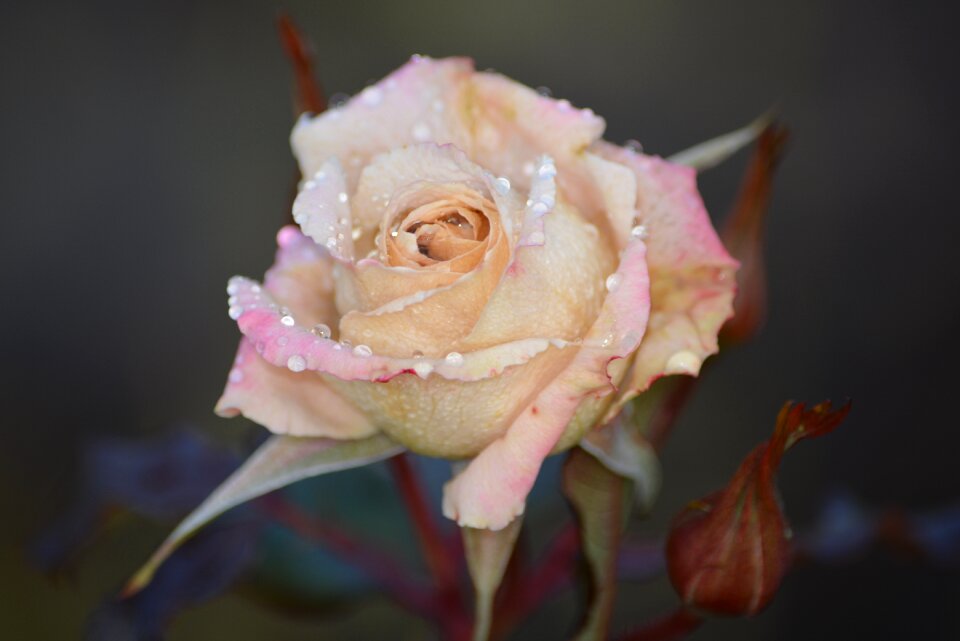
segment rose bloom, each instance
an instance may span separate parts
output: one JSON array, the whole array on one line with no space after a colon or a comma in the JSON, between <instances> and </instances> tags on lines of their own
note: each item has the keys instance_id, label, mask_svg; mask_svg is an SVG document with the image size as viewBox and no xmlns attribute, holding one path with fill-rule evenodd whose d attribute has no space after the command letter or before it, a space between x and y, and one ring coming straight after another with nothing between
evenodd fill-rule
<instances>
[{"instance_id":1,"label":"rose bloom","mask_svg":"<svg viewBox=\"0 0 960 641\"><path fill-rule=\"evenodd\" d=\"M544 458L572 446L609 423L623 405L664 374L697 374L704 358L717 350L717 331L731 313L736 264L720 243L697 192L694 170L602 141L605 122L590 110L544 96L499 74L475 71L470 60L417 58L339 107L296 123L291 142L304 177L292 209L297 225L280 229L276 261L261 284L237 276L229 282L230 311L244 337L217 412L224 416L243 415L279 434L358 440L381 432L415 453L467 462L444 488L443 513L465 527L500 529L521 513Z\"/></svg>"}]
</instances>

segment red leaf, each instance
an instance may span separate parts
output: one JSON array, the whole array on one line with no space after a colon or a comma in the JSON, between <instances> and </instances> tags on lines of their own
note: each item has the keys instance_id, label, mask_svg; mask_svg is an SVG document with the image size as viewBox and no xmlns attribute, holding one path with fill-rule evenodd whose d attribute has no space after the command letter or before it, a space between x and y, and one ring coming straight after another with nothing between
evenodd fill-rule
<instances>
[{"instance_id":1,"label":"red leaf","mask_svg":"<svg viewBox=\"0 0 960 641\"><path fill-rule=\"evenodd\" d=\"M773 436L748 454L726 488L690 504L675 518L667 544L668 573L675 588L688 606L715 614L741 616L753 615L763 609L774 596L789 565L791 555L789 530L775 484L775 476L784 452L801 439L823 435L835 429L849 412L849 402L835 412L828 401L807 410L804 404L787 403L780 412Z\"/></svg>"},{"instance_id":2,"label":"red leaf","mask_svg":"<svg viewBox=\"0 0 960 641\"><path fill-rule=\"evenodd\" d=\"M742 264L737 274L738 291L734 304L734 316L723 326L722 338L731 342L742 342L750 338L759 328L764 320L766 303L766 278L763 252L765 219L770 197L774 172L784 150L789 135L785 128L774 123L768 126L759 136L756 147L742 181L737 199L721 234L722 239L729 252Z\"/></svg>"},{"instance_id":3,"label":"red leaf","mask_svg":"<svg viewBox=\"0 0 960 641\"><path fill-rule=\"evenodd\" d=\"M294 103L297 114L308 112L317 114L323 112L326 108L326 100L322 89L316 78L313 67L313 52L290 17L282 12L278 17L277 25L282 44L293 68L296 87Z\"/></svg>"}]
</instances>

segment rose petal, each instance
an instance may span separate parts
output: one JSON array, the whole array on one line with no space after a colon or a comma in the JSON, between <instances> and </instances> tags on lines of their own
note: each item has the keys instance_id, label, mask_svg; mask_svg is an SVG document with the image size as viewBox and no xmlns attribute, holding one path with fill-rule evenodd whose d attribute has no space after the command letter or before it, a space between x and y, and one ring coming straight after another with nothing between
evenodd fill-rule
<instances>
[{"instance_id":1,"label":"rose petal","mask_svg":"<svg viewBox=\"0 0 960 641\"><path fill-rule=\"evenodd\" d=\"M737 263L725 250L712 225L696 187L695 170L605 143L598 143L592 150L602 158L621 163L632 170L637 180L637 214L643 227L633 232L648 238L652 309L645 338L634 358L632 369L622 387L621 394L608 413L607 420L613 417L624 404L646 389L659 376L673 374L697 375L704 359L718 350L717 335L721 326L731 316Z\"/></svg>"},{"instance_id":2,"label":"rose petal","mask_svg":"<svg viewBox=\"0 0 960 641\"><path fill-rule=\"evenodd\" d=\"M632 170L628 167L620 163L609 161L593 153L586 153L585 158L585 165L591 176L602 201L600 208L604 211L609 223L615 245L619 249L625 246L631 239L631 231L637 223L637 181Z\"/></svg>"},{"instance_id":3,"label":"rose petal","mask_svg":"<svg viewBox=\"0 0 960 641\"><path fill-rule=\"evenodd\" d=\"M343 262L351 262L354 257L354 247L352 235L353 225L344 176L340 164L336 158L325 160L317 172L304 182L293 204L292 210L294 219L300 226L304 234L310 237L319 245L326 248L333 257Z\"/></svg>"},{"instance_id":4,"label":"rose petal","mask_svg":"<svg viewBox=\"0 0 960 641\"><path fill-rule=\"evenodd\" d=\"M335 328L339 317L334 301L334 282L333 277L334 265L328 253L323 250L311 239L306 237L295 226L285 226L277 234L278 247L274 264L266 273L263 286L273 299L289 309L292 315L308 327L322 323Z\"/></svg>"},{"instance_id":5,"label":"rose petal","mask_svg":"<svg viewBox=\"0 0 960 641\"><path fill-rule=\"evenodd\" d=\"M504 435L485 448L464 470L445 486L443 509L446 516L457 521L460 526L500 530L523 511L526 497L532 487L544 458L553 451L574 419L584 429L593 423L595 416L585 416L580 409L585 404L593 411L595 405L589 400L613 392L608 366L612 360L624 358L634 351L642 338L650 307L649 286L643 241L636 239L627 245L616 274L616 285L609 294L598 317L573 360L527 407L516 419Z\"/></svg>"},{"instance_id":6,"label":"rose petal","mask_svg":"<svg viewBox=\"0 0 960 641\"><path fill-rule=\"evenodd\" d=\"M378 430L368 418L329 387L320 376L310 372L297 373L269 364L260 358L250 340L245 338L241 342L224 392L215 409L220 416L233 417L241 414L275 433L295 436L326 437L338 439L356 439L374 435Z\"/></svg>"},{"instance_id":7,"label":"rose petal","mask_svg":"<svg viewBox=\"0 0 960 641\"><path fill-rule=\"evenodd\" d=\"M331 109L317 116L302 118L293 130L291 142L304 176L312 176L328 158L335 156L341 159L346 171L348 190L351 194L362 169L373 156L388 150L420 142L454 143L466 150L466 131L460 106L466 81L474 71L472 61L464 58L433 59L416 57L407 64L350 100L344 107Z\"/></svg>"}]
</instances>

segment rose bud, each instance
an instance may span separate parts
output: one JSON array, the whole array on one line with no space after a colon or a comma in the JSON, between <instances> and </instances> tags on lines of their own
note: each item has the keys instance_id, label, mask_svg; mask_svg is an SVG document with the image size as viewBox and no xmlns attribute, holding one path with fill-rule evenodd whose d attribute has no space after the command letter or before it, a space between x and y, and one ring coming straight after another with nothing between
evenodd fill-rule
<instances>
[{"instance_id":1,"label":"rose bud","mask_svg":"<svg viewBox=\"0 0 960 641\"><path fill-rule=\"evenodd\" d=\"M279 434L357 440L380 433L419 454L467 461L444 491L444 513L464 527L501 529L520 513L545 457L573 446L661 375L697 373L703 360L717 350L718 329L731 314L736 265L717 237L697 191L695 170L602 141L605 122L590 110L544 96L497 73L476 72L468 59L417 58L340 106L297 122L291 141L304 177L292 210L297 225L280 230L276 262L261 283L238 277L229 283L229 312L244 336L217 411L225 417L242 414Z\"/></svg>"},{"instance_id":2,"label":"rose bud","mask_svg":"<svg viewBox=\"0 0 960 641\"><path fill-rule=\"evenodd\" d=\"M670 579L686 605L697 610L720 615L749 616L761 611L773 598L791 561L790 532L775 484L775 475L784 452L800 439L826 434L838 426L850 409L849 403L834 412L827 401L807 410L804 405L787 403L780 412L772 438L754 449L744 460L726 488L688 505L675 519L667 543L667 562Z\"/></svg>"}]
</instances>

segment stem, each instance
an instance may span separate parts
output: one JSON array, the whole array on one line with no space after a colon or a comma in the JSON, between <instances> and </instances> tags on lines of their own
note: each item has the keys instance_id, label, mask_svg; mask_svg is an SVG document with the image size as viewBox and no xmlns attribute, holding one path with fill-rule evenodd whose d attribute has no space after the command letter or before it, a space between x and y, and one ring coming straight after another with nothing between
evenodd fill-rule
<instances>
[{"instance_id":1,"label":"stem","mask_svg":"<svg viewBox=\"0 0 960 641\"><path fill-rule=\"evenodd\" d=\"M651 622L642 627L635 630L620 638L620 641L673 641L684 638L701 626L704 620L682 607L674 612Z\"/></svg>"},{"instance_id":2,"label":"stem","mask_svg":"<svg viewBox=\"0 0 960 641\"><path fill-rule=\"evenodd\" d=\"M442 535L438 525L431 515L420 484L406 454L401 454L390 459L388 463L419 540L422 553L437 590L437 600L441 615L438 621L443 629L445 637L451 639L469 639L471 626L464 604L464 599L458 579L458 569L452 556L448 555L449 544Z\"/></svg>"}]
</instances>

